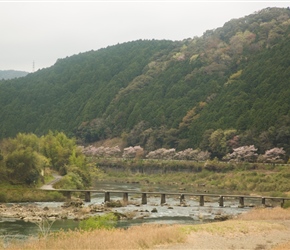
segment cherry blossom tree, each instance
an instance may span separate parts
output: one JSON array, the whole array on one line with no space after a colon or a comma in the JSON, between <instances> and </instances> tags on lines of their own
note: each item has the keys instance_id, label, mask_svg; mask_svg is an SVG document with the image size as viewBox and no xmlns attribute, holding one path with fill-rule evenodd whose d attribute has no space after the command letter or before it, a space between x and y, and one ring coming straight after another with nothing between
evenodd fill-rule
<instances>
[{"instance_id":1,"label":"cherry blossom tree","mask_svg":"<svg viewBox=\"0 0 290 250\"><path fill-rule=\"evenodd\" d=\"M123 154L122 157L125 158L139 158L143 157L144 153L144 149L142 147L138 146L133 146L135 147L129 146L131 147L124 148Z\"/></svg>"},{"instance_id":2,"label":"cherry blossom tree","mask_svg":"<svg viewBox=\"0 0 290 250\"><path fill-rule=\"evenodd\" d=\"M119 147L120 146L110 147L105 147L103 146L99 147L95 147L91 145L90 146L83 148L82 151L86 156L104 157L120 157L121 155L121 151Z\"/></svg>"},{"instance_id":3,"label":"cherry blossom tree","mask_svg":"<svg viewBox=\"0 0 290 250\"><path fill-rule=\"evenodd\" d=\"M228 160L239 161L237 162L243 161L250 162L254 162L257 160L258 154L256 153L257 151L257 147L256 149L254 145L249 145L251 146L244 146L233 149L233 152L229 154L225 155L227 156L222 159Z\"/></svg>"},{"instance_id":4,"label":"cherry blossom tree","mask_svg":"<svg viewBox=\"0 0 290 250\"><path fill-rule=\"evenodd\" d=\"M260 161L264 162L279 163L283 163L284 161L284 159L283 159L286 153L283 148L280 148L276 147L265 151L265 154L260 156L259 159Z\"/></svg>"},{"instance_id":5,"label":"cherry blossom tree","mask_svg":"<svg viewBox=\"0 0 290 250\"><path fill-rule=\"evenodd\" d=\"M176 149L172 148L170 149L160 148L154 151L149 152L146 156L146 158L151 159L173 159L175 155Z\"/></svg>"}]
</instances>

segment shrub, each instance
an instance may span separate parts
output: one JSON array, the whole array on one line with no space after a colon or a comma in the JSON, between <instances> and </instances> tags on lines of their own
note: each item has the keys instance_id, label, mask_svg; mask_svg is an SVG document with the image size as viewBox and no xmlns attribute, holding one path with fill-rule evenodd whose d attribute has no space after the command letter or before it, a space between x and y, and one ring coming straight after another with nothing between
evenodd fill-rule
<instances>
[{"instance_id":1,"label":"shrub","mask_svg":"<svg viewBox=\"0 0 290 250\"><path fill-rule=\"evenodd\" d=\"M7 197L6 193L0 192L0 202L7 202Z\"/></svg>"},{"instance_id":2,"label":"shrub","mask_svg":"<svg viewBox=\"0 0 290 250\"><path fill-rule=\"evenodd\" d=\"M114 213L108 213L108 214L101 216L95 216L80 222L80 223L79 227L83 230L88 231L98 229L111 229L115 227L117 222L118 218Z\"/></svg>"},{"instance_id":3,"label":"shrub","mask_svg":"<svg viewBox=\"0 0 290 250\"><path fill-rule=\"evenodd\" d=\"M84 187L83 181L81 177L76 173L70 172L65 176L58 182L54 185L55 188L70 189L83 189Z\"/></svg>"},{"instance_id":4,"label":"shrub","mask_svg":"<svg viewBox=\"0 0 290 250\"><path fill-rule=\"evenodd\" d=\"M290 208L290 200L288 200L284 202L283 207L283 208L287 209L285 208Z\"/></svg>"},{"instance_id":5,"label":"shrub","mask_svg":"<svg viewBox=\"0 0 290 250\"><path fill-rule=\"evenodd\" d=\"M288 196L284 193L279 191L272 191L274 192L270 192L269 196L274 197L284 197Z\"/></svg>"}]
</instances>

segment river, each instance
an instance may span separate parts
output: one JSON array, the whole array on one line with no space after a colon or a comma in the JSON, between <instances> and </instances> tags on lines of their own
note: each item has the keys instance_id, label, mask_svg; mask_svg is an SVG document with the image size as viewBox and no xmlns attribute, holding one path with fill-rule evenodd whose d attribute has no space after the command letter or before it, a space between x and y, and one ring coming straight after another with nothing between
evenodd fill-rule
<instances>
[{"instance_id":1,"label":"river","mask_svg":"<svg viewBox=\"0 0 290 250\"><path fill-rule=\"evenodd\" d=\"M118 222L117 227L128 227L147 223L170 224L195 224L206 223L214 221L215 217L225 215L236 215L248 211L250 207L240 208L238 206L238 200L226 199L224 203L224 207L219 207L217 199L206 200L204 207L199 206L199 201L190 197L186 197L186 206L182 207L180 204L179 197L176 196L166 197L166 205L160 206L160 196L155 196L147 197L148 204L144 205L141 205L141 197L136 196L128 197L131 204L126 207L115 208L112 210L122 213L135 213L137 210L140 215L145 214L139 218L131 220L122 220ZM15 220L3 218L0 218L0 236L3 240L4 243L8 242L12 239L25 239L32 236L38 236L40 232L37 224L30 222L25 222L22 220ZM144 189L152 191L181 192L177 186L162 186L148 184L148 187L142 186L138 183L96 182L93 189L114 190L125 190L144 191ZM51 231L67 230L70 229L72 230L78 228L79 222L72 220L57 220L52 224ZM104 200L104 194L93 194L89 203L85 203L85 207L93 204L101 204ZM56 202L43 202L41 203L34 203L41 207L57 207L62 205L64 203ZM122 194L115 196L112 192L111 197L112 200L118 200L122 199ZM200 190L187 190L184 192L196 192ZM247 204L256 202L254 201L248 201ZM211 193L220 191L211 190Z\"/></svg>"}]
</instances>

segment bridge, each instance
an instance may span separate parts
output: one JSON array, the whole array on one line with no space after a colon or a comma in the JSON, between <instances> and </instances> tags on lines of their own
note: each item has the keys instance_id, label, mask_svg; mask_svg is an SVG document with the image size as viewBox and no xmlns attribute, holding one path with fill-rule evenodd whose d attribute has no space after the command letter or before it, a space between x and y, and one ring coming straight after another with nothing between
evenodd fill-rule
<instances>
[{"instance_id":1,"label":"bridge","mask_svg":"<svg viewBox=\"0 0 290 250\"><path fill-rule=\"evenodd\" d=\"M242 195L220 194L198 193L185 193L163 192L146 192L130 190L120 191L122 190L85 190L69 189L71 190L63 189L47 189L43 191L54 191L62 193L69 199L71 199L73 193L79 192L84 194L85 198L85 202L91 202L91 193L98 193L104 195L104 202L109 202L111 194L123 194L123 204L126 206L129 200L129 194L137 195L141 195L141 204L147 204L148 197L152 196L160 196L160 204L162 205L166 203L166 196L178 196L181 204L183 204L185 200L185 197L197 197L200 206L204 206L205 202L205 197L213 197L218 199L218 203L220 207L224 207L224 202L226 198L238 199L239 203L239 207L245 207L245 199L253 199L260 200L262 205L266 206L266 200L277 201L275 202L280 202L282 208L283 207L285 200L290 200L290 198L284 197L255 196L247 195Z\"/></svg>"}]
</instances>

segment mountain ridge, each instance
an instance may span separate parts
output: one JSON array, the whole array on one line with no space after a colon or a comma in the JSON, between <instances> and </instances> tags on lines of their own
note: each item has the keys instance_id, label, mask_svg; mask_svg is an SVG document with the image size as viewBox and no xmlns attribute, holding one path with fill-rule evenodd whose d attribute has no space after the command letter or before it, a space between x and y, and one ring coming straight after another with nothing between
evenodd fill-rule
<instances>
[{"instance_id":1,"label":"mountain ridge","mask_svg":"<svg viewBox=\"0 0 290 250\"><path fill-rule=\"evenodd\" d=\"M230 20L222 27L205 32L202 36L180 41L158 40L139 40L116 45L95 51L86 52L59 60L52 67L41 70L20 79L0 82L0 114L4 121L0 124L1 138L13 136L18 132L31 132L41 135L50 130L64 131L71 136L76 136L81 143L88 143L109 138L120 137L125 141L125 145L142 145L147 151L162 147L183 149L189 147L207 149L215 156L219 157L231 151L233 147L229 142L234 138L240 138L235 145L255 144L263 150L276 146L283 147L290 155L290 129L289 116L290 104L288 100L289 78L289 55L290 13L289 9L275 8L268 8L242 18ZM219 141L224 140L223 145L214 145L215 135L219 133ZM276 120L283 120L278 126Z\"/></svg>"},{"instance_id":2,"label":"mountain ridge","mask_svg":"<svg viewBox=\"0 0 290 250\"><path fill-rule=\"evenodd\" d=\"M29 74L28 72L15 70L0 70L0 79L5 80L6 80L22 77L27 76L25 75Z\"/></svg>"}]
</instances>

